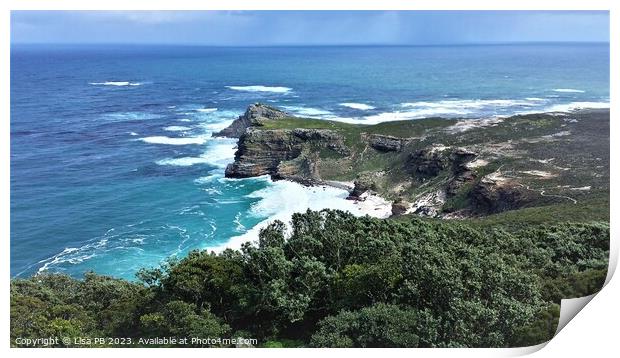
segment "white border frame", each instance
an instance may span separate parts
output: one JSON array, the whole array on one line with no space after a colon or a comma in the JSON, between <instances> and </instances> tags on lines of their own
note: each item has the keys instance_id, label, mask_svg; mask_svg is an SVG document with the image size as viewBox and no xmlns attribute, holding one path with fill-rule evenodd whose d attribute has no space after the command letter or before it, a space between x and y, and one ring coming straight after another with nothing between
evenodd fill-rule
<instances>
[{"instance_id":1,"label":"white border frame","mask_svg":"<svg viewBox=\"0 0 620 358\"><path fill-rule=\"evenodd\" d=\"M134 0L130 2L121 0L93 0L89 1L69 0L4 0L2 4L1 21L2 71L0 75L1 82L2 124L0 146L0 167L2 171L1 209L2 213L0 224L4 246L1 252L2 274L5 279L1 296L3 320L0 336L4 338L6 353L18 356L34 354L30 349L9 349L9 342L10 220L10 83L10 10L610 10L611 37L610 42L610 59L611 143L611 153L620 153L620 144L617 140L619 126L613 118L618 97L618 33L620 21L620 1L604 0L554 0L507 0L499 1L419 0L411 3L395 0L371 1L367 0L347 1L304 0L292 1L263 0L259 1L243 0L212 0L207 3L196 0L177 0L173 1L151 0ZM543 356L570 356L600 354L608 356L608 352L617 351L618 303L620 299L620 285L617 279L608 284L576 318L537 354ZM294 354L311 357L320 354L333 355L347 353L363 356L373 356L384 353L399 356L403 355L483 357L524 355L540 350L545 344L533 347L509 349L391 349L387 351L370 349L347 352L330 349L295 349ZM125 349L90 349L86 351L74 349L46 349L36 351L53 357L84 356L130 355L138 352ZM250 350L219 349L206 352L200 349L184 349L180 354L202 356L206 354L220 356L252 354L276 356L288 356L294 351L268 349ZM611 211L611 253L608 283L616 269L618 254L618 236L614 221L618 213L618 190L611 185L610 207ZM611 184L620 172L617 162L612 155L610 164ZM138 354L152 354L156 356L168 356L171 352L166 349L154 348L147 352L141 350Z\"/></svg>"}]
</instances>

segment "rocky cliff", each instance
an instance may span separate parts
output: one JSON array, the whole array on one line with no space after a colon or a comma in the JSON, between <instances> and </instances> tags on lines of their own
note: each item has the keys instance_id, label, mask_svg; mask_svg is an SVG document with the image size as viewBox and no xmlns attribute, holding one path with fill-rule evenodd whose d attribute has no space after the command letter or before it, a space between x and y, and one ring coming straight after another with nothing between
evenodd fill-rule
<instances>
[{"instance_id":1,"label":"rocky cliff","mask_svg":"<svg viewBox=\"0 0 620 358\"><path fill-rule=\"evenodd\" d=\"M384 123L377 125L355 125L316 119L298 118L270 106L255 104L218 135L239 137L235 160L226 169L226 177L239 178L269 175L274 179L287 179L310 185L341 181L355 183L348 199L364 200L369 192L378 194L393 202L392 213L398 215L411 213L424 216L457 218L486 215L532 206L574 203L588 199L590 194L603 195L608 192L609 173L604 164L609 162L608 139L609 111L587 111L568 114L539 114L490 120L466 120L432 119Z\"/></svg>"},{"instance_id":2,"label":"rocky cliff","mask_svg":"<svg viewBox=\"0 0 620 358\"><path fill-rule=\"evenodd\" d=\"M349 155L349 148L345 146L343 136L334 131L326 129L289 129L269 130L253 128L249 128L240 136L234 162L228 165L225 172L226 177L235 178L253 177L263 175L269 175L274 179L289 179L308 184L322 180L316 164L320 159L318 152L326 152L330 151L342 155Z\"/></svg>"},{"instance_id":3,"label":"rocky cliff","mask_svg":"<svg viewBox=\"0 0 620 358\"><path fill-rule=\"evenodd\" d=\"M213 133L213 136L220 137L239 138L246 130L248 128L261 125L264 120L275 120L283 118L290 117L288 113L271 106L265 105L260 103L256 103L249 106L243 114L233 121L233 123L226 128L219 132Z\"/></svg>"},{"instance_id":4,"label":"rocky cliff","mask_svg":"<svg viewBox=\"0 0 620 358\"><path fill-rule=\"evenodd\" d=\"M413 139L409 138L401 138L393 136L376 134L365 134L364 132L363 139L374 149L384 152L399 152Z\"/></svg>"}]
</instances>

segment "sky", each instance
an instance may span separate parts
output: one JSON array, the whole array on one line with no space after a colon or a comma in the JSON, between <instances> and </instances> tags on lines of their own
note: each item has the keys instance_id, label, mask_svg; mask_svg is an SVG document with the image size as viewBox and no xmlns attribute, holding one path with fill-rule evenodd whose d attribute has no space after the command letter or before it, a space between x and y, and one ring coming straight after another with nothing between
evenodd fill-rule
<instances>
[{"instance_id":1,"label":"sky","mask_svg":"<svg viewBox=\"0 0 620 358\"><path fill-rule=\"evenodd\" d=\"M609 13L605 11L11 11L11 40L13 44L21 43L98 44L103 43L126 44L158 44L236 46L335 45L427 45L530 42L609 42Z\"/></svg>"}]
</instances>

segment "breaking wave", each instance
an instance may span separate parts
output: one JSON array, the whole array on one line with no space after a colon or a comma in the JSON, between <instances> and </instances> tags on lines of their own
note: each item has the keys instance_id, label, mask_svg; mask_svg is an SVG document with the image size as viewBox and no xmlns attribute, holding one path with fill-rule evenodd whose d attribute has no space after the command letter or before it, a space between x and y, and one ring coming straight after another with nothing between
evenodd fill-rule
<instances>
[{"instance_id":1,"label":"breaking wave","mask_svg":"<svg viewBox=\"0 0 620 358\"><path fill-rule=\"evenodd\" d=\"M266 92L281 93L285 93L290 92L293 88L278 86L271 86L253 85L248 86L225 86L232 90L240 91L253 92Z\"/></svg>"},{"instance_id":2,"label":"breaking wave","mask_svg":"<svg viewBox=\"0 0 620 358\"><path fill-rule=\"evenodd\" d=\"M556 89L553 89L554 92L567 93L585 93L585 91L584 90L565 88L560 88Z\"/></svg>"},{"instance_id":3,"label":"breaking wave","mask_svg":"<svg viewBox=\"0 0 620 358\"><path fill-rule=\"evenodd\" d=\"M363 110L370 110L375 109L375 107L370 105L361 103L346 102L344 103L340 103L340 106L346 107L354 109Z\"/></svg>"},{"instance_id":4,"label":"breaking wave","mask_svg":"<svg viewBox=\"0 0 620 358\"><path fill-rule=\"evenodd\" d=\"M119 87L128 86L139 86L143 84L140 82L119 81L107 81L105 82L93 82L89 83L92 85L107 86L115 86Z\"/></svg>"},{"instance_id":5,"label":"breaking wave","mask_svg":"<svg viewBox=\"0 0 620 358\"><path fill-rule=\"evenodd\" d=\"M197 145L204 144L207 140L207 136L185 137L178 137L156 136L152 136L148 137L140 138L141 141L152 144L177 145Z\"/></svg>"}]
</instances>

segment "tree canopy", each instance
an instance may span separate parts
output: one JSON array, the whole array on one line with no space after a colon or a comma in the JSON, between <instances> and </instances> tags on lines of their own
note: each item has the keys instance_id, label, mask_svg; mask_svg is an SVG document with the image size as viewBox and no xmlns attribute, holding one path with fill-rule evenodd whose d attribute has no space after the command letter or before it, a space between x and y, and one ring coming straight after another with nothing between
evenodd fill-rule
<instances>
[{"instance_id":1,"label":"tree canopy","mask_svg":"<svg viewBox=\"0 0 620 358\"><path fill-rule=\"evenodd\" d=\"M275 221L261 231L257 243L245 243L240 250L226 250L219 254L194 250L186 258L172 261L156 269L139 271L137 281L133 282L87 273L82 280L59 274L42 274L26 279L13 279L11 283L11 345L19 337L61 336L66 337L237 337L256 338L261 346L362 347L501 347L531 345L550 339L556 330L560 299L592 294L600 289L606 276L610 227L607 223L540 225L515 231L469 225L466 221L441 222L418 219L400 221L358 217L343 211L323 210L294 214L288 230L284 223Z\"/></svg>"}]
</instances>

